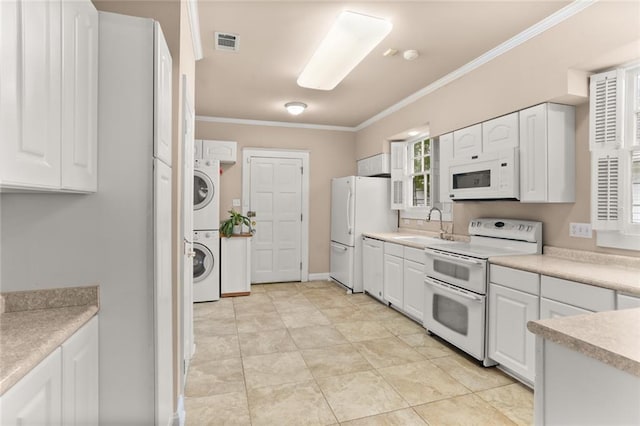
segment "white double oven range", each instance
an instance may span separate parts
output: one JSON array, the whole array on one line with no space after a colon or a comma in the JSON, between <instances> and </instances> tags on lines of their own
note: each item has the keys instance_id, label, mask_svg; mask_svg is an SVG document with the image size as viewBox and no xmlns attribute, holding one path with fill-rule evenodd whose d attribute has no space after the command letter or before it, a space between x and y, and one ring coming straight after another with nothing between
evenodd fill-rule
<instances>
[{"instance_id":1,"label":"white double oven range","mask_svg":"<svg viewBox=\"0 0 640 426\"><path fill-rule=\"evenodd\" d=\"M427 245L426 249L425 278L425 301L424 324L427 330L461 349L481 361L485 366L494 365L487 355L487 334L486 330L487 318L488 265L489 257L525 254L540 254L542 249L542 223L538 222L504 219L481 218L472 220L469 225L470 242L446 242Z\"/></svg>"}]
</instances>

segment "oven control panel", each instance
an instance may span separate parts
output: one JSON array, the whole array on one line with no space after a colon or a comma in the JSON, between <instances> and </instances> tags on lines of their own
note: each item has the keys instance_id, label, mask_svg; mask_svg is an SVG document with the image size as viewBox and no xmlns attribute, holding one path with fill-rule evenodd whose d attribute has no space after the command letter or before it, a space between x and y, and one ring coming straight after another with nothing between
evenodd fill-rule
<instances>
[{"instance_id":1,"label":"oven control panel","mask_svg":"<svg viewBox=\"0 0 640 426\"><path fill-rule=\"evenodd\" d=\"M532 242L540 242L542 238L542 223L540 222L511 219L487 218L477 218L470 221L468 229L469 235L473 235L514 240Z\"/></svg>"}]
</instances>

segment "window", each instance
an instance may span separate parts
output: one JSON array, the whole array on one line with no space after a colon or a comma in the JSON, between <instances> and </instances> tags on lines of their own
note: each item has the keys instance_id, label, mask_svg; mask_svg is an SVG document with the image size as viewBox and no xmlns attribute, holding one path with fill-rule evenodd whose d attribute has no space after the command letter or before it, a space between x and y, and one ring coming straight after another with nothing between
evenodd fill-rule
<instances>
[{"instance_id":1,"label":"window","mask_svg":"<svg viewBox=\"0 0 640 426\"><path fill-rule=\"evenodd\" d=\"M431 205L431 139L424 139L408 143L408 162L410 169L408 175L410 185L411 199L411 207L420 207L425 208Z\"/></svg>"},{"instance_id":2,"label":"window","mask_svg":"<svg viewBox=\"0 0 640 426\"><path fill-rule=\"evenodd\" d=\"M590 121L594 129L590 134L590 140L592 160L592 224L597 233L597 244L601 246L640 250L640 64L630 67L592 76L591 80Z\"/></svg>"}]
</instances>

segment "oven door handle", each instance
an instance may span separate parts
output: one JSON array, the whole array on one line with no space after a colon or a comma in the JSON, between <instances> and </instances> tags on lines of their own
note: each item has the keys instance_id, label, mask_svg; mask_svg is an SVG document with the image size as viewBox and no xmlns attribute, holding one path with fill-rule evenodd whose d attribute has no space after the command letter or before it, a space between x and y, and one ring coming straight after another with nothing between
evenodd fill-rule
<instances>
[{"instance_id":1,"label":"oven door handle","mask_svg":"<svg viewBox=\"0 0 640 426\"><path fill-rule=\"evenodd\" d=\"M434 287L449 293L477 302L482 302L482 298L471 293L461 290L457 290L453 288L446 285L441 284L428 277L425 277L425 283L433 286Z\"/></svg>"},{"instance_id":2,"label":"oven door handle","mask_svg":"<svg viewBox=\"0 0 640 426\"><path fill-rule=\"evenodd\" d=\"M426 252L429 255L443 259L456 262L460 261L461 262L474 265L482 265L485 261L455 255L447 254L434 250L427 249Z\"/></svg>"}]
</instances>

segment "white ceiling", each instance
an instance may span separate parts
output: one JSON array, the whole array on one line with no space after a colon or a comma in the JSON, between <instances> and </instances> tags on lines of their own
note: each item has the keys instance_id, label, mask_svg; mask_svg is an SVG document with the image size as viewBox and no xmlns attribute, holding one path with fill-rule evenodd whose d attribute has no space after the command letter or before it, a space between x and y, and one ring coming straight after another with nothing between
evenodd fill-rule
<instances>
[{"instance_id":1,"label":"white ceiling","mask_svg":"<svg viewBox=\"0 0 640 426\"><path fill-rule=\"evenodd\" d=\"M383 1L353 3L328 1L250 2L241 1L225 2L199 0L201 34L204 58L196 63L196 114L202 116L289 122L354 127L502 43L567 5L571 1L415 1L411 2ZM388 19L395 25L387 38L332 91L320 91L298 87L295 80L341 10L350 10ZM234 33L240 36L240 52L214 50L214 31ZM294 117L286 113L283 105L289 101L303 101L309 106L301 116ZM401 52L407 49L417 49L421 57L410 62L403 59ZM399 55L384 58L382 54L388 48L399 49Z\"/></svg>"}]
</instances>

